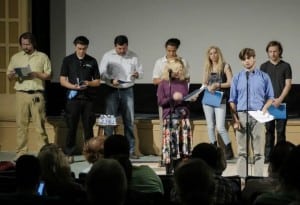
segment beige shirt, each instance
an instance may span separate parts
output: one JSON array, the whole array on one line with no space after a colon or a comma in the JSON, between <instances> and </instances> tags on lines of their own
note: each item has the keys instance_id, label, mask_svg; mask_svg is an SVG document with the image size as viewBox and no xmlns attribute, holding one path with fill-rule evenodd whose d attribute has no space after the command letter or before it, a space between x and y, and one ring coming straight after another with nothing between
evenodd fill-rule
<instances>
[{"instance_id":1,"label":"beige shirt","mask_svg":"<svg viewBox=\"0 0 300 205\"><path fill-rule=\"evenodd\" d=\"M16 68L21 67L30 67L32 71L39 72L41 72L49 74L51 73L51 63L47 55L41 52L37 51L33 52L30 56L23 51L21 51L13 55L8 66L7 73L8 74ZM35 79L25 79L18 81L17 80L14 87L16 91L20 90L26 90L24 91L33 90L44 90L44 81L38 78L33 78Z\"/></svg>"}]
</instances>

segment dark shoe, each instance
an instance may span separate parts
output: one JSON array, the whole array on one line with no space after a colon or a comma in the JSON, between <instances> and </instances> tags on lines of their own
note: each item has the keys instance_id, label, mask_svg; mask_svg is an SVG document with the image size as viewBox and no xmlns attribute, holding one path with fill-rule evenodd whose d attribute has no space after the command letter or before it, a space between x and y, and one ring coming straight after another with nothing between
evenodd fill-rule
<instances>
[{"instance_id":1,"label":"dark shoe","mask_svg":"<svg viewBox=\"0 0 300 205\"><path fill-rule=\"evenodd\" d=\"M264 164L268 164L270 161L267 157L266 159L265 157Z\"/></svg>"},{"instance_id":2,"label":"dark shoe","mask_svg":"<svg viewBox=\"0 0 300 205\"><path fill-rule=\"evenodd\" d=\"M214 143L210 143L216 147L218 146L217 143L217 141L214 141Z\"/></svg>"},{"instance_id":3,"label":"dark shoe","mask_svg":"<svg viewBox=\"0 0 300 205\"><path fill-rule=\"evenodd\" d=\"M169 164L165 164L166 174L167 175L172 175L173 173L173 167L171 163Z\"/></svg>"},{"instance_id":4,"label":"dark shoe","mask_svg":"<svg viewBox=\"0 0 300 205\"><path fill-rule=\"evenodd\" d=\"M225 148L225 152L226 160L231 160L234 156L232 148L231 143L230 143L226 145Z\"/></svg>"},{"instance_id":5,"label":"dark shoe","mask_svg":"<svg viewBox=\"0 0 300 205\"><path fill-rule=\"evenodd\" d=\"M130 154L130 159L139 159L139 156L138 156L134 154Z\"/></svg>"}]
</instances>

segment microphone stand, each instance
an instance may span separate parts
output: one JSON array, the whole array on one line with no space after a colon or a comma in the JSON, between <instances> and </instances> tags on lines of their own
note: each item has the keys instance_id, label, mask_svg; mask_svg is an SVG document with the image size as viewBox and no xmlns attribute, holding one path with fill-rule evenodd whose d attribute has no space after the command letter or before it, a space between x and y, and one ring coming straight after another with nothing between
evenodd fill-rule
<instances>
[{"instance_id":1,"label":"microphone stand","mask_svg":"<svg viewBox=\"0 0 300 205\"><path fill-rule=\"evenodd\" d=\"M248 160L249 156L249 112L248 114L249 106L249 86L248 81L249 77L249 73L250 72L246 71L246 99L247 97L246 104L246 178L248 175L248 164L249 158Z\"/></svg>"}]
</instances>

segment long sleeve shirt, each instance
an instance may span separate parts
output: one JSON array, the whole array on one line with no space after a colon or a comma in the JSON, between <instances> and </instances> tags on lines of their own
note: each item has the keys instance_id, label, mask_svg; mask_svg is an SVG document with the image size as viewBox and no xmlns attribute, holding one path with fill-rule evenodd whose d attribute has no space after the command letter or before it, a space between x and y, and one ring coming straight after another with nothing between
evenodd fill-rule
<instances>
[{"instance_id":1,"label":"long sleeve shirt","mask_svg":"<svg viewBox=\"0 0 300 205\"><path fill-rule=\"evenodd\" d=\"M164 80L158 85L157 94L158 105L162 106L163 110L163 118L167 118L166 117L175 110L170 109L175 108L181 107L187 109L188 111L185 101L174 101L172 95L173 97L174 92L178 92L182 93L183 96L186 96L188 93L188 84L184 79L183 81L177 80L173 80L170 84L168 80Z\"/></svg>"},{"instance_id":2,"label":"long sleeve shirt","mask_svg":"<svg viewBox=\"0 0 300 205\"><path fill-rule=\"evenodd\" d=\"M101 78L108 86L114 87L116 86L112 86L111 80L114 79L118 80L121 82L118 87L119 88L128 88L133 86L136 79L131 77L134 72L138 72L138 78L142 78L143 76L143 70L142 66L139 61L137 54L129 50L127 52L124 56L118 55L115 50L116 49L112 49L104 54L99 67L99 70Z\"/></svg>"}]
</instances>

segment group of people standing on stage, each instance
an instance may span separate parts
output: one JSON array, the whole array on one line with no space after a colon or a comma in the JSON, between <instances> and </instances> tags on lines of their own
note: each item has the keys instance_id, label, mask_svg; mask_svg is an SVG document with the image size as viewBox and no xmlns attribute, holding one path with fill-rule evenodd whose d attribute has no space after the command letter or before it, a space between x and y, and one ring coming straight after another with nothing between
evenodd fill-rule
<instances>
[{"instance_id":1,"label":"group of people standing on stage","mask_svg":"<svg viewBox=\"0 0 300 205\"><path fill-rule=\"evenodd\" d=\"M285 102L287 96L291 88L292 76L291 66L286 62L282 60L282 55L283 49L281 43L277 41L270 41L266 48L269 60L262 64L260 68L256 66L256 57L255 50L251 48L245 48L240 51L239 57L244 68L238 74L233 75L230 65L224 59L221 50L216 46L212 46L207 49L204 61L203 82L209 92L222 91L223 93L221 105L217 107L209 105L203 103L203 109L206 120L209 140L213 145L218 146L216 132L220 135L225 146L225 156L227 160L234 157L230 138L227 130L225 126L225 121L227 104L228 102L232 116L237 140L238 150L237 173L244 178L247 174L246 170L248 154L247 145L250 140L253 151L254 175L263 176L263 164L269 162L270 154L274 147L275 141L275 131L276 129L277 142L286 140L285 131L287 119L276 119L265 123L266 130L265 147L265 154L262 153L261 145L263 141L263 123L259 122L246 112L261 110L263 114L267 113L269 107L272 105L276 107ZM160 113L162 128L162 160L166 167L167 173L171 173L178 161L190 156L192 149L192 137L191 128L189 120L189 110L188 105L182 98L188 94L189 70L189 65L186 60L178 56L176 52L181 42L177 39L170 39L165 43L166 56L157 60L154 67L153 74L153 83L158 85L157 94L158 104L162 109Z\"/></svg>"},{"instance_id":2,"label":"group of people standing on stage","mask_svg":"<svg viewBox=\"0 0 300 205\"><path fill-rule=\"evenodd\" d=\"M216 132L220 135L225 146L225 158L230 160L234 157L231 141L225 125L226 110L228 102L230 108L236 133L238 149L238 169L241 176L245 175L244 171L246 155L246 138L251 137L254 157L254 163L257 167L257 174L262 175L262 163L268 162L270 153L274 146L276 129L277 142L286 140L285 131L287 119L278 119L265 123L266 131L265 156L261 152L263 125L245 112L260 110L265 114L271 105L277 107L284 102L291 88L292 72L289 63L282 60L282 45L277 41L270 41L266 48L269 60L262 64L260 68L256 66L255 49L245 48L240 51L239 56L244 68L238 73L233 75L230 64L225 61L221 51L216 45L208 48L205 54L202 83L209 92L222 91L223 95L220 107L203 104L203 109L207 124L209 142L218 147ZM72 163L76 145L76 133L79 120L82 120L85 141L93 137L93 128L96 118L93 112L95 89L103 80L108 87L109 91L106 100L106 114L117 116L121 114L124 126L124 134L129 141L131 158L138 158L135 152L134 121L134 97L133 88L135 80L143 77L143 68L136 53L128 49L128 38L124 35L119 35L114 38L114 48L104 54L99 66L95 58L87 54L89 40L84 36L77 36L74 41L75 52L65 57L62 62L60 77L60 84L67 89L66 118L68 129L64 151ZM162 136L162 160L170 174L178 161L190 157L193 146L193 141L191 125L189 119L190 115L189 104L183 98L189 93L190 69L188 62L176 53L180 45L180 39L171 38L166 41L165 46L166 55L160 58L155 62L153 72L153 82L157 87L157 101L159 108ZM16 80L15 84L17 108L17 143L16 158L28 151L27 143L28 139L27 135L30 116L33 121L39 134L40 146L49 143L44 124L45 120L44 81L51 78L51 64L48 56L37 50L36 40L32 33L26 32L20 36L19 41L22 50L13 56L8 66L7 75L10 80ZM20 76L15 72L15 68L21 68L28 67L32 70L27 76ZM105 136L111 136L113 132L113 127L105 127Z\"/></svg>"}]
</instances>

